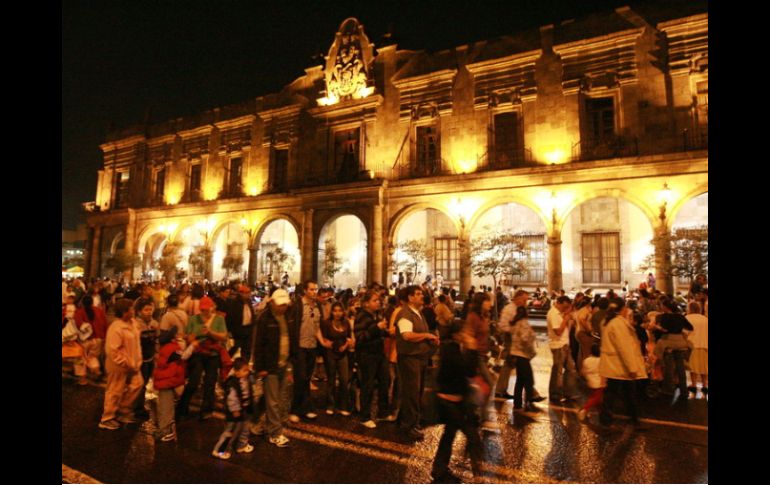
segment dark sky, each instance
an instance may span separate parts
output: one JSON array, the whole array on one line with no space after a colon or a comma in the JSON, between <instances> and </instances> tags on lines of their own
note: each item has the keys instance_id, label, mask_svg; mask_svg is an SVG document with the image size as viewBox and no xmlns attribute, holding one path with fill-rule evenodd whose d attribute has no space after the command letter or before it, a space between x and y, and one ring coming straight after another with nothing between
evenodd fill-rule
<instances>
[{"instance_id":1,"label":"dark sky","mask_svg":"<svg viewBox=\"0 0 770 485\"><path fill-rule=\"evenodd\" d=\"M435 51L614 8L632 2L591 0L556 1L552 0L438 2L432 1L410 2L361 1L344 4L339 2L280 2L211 0L205 2L183 1L63 1L62 12L62 226L67 229L85 221L79 204L94 200L97 174L102 162L100 146L111 122L120 127L141 123L150 108L150 121L161 121L275 92L301 75L307 67L321 64L311 58L318 53L326 54L343 19L353 16L361 21L370 40L376 44L391 27L399 48Z\"/></svg>"}]
</instances>

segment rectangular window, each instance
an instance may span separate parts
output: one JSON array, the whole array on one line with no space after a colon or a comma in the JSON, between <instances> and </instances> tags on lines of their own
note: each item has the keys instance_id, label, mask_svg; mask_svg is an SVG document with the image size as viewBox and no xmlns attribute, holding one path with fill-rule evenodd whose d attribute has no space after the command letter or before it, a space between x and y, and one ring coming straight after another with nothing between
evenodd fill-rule
<instances>
[{"instance_id":1,"label":"rectangular window","mask_svg":"<svg viewBox=\"0 0 770 485\"><path fill-rule=\"evenodd\" d=\"M604 98L587 98L585 103L587 123L588 123L586 136L587 135L589 144L594 145L609 141L614 137L615 131L615 122L614 103L613 98L609 97Z\"/></svg>"},{"instance_id":2,"label":"rectangular window","mask_svg":"<svg viewBox=\"0 0 770 485\"><path fill-rule=\"evenodd\" d=\"M446 281L459 281L459 259L458 238L434 238L434 273L440 272Z\"/></svg>"},{"instance_id":3,"label":"rectangular window","mask_svg":"<svg viewBox=\"0 0 770 485\"><path fill-rule=\"evenodd\" d=\"M285 191L288 185L287 181L288 171L288 149L274 149L273 163L270 172L269 177L271 189L277 191Z\"/></svg>"},{"instance_id":4,"label":"rectangular window","mask_svg":"<svg viewBox=\"0 0 770 485\"><path fill-rule=\"evenodd\" d=\"M165 183L165 167L155 172L155 187L154 196L156 203L162 203L164 197Z\"/></svg>"},{"instance_id":5,"label":"rectangular window","mask_svg":"<svg viewBox=\"0 0 770 485\"><path fill-rule=\"evenodd\" d=\"M620 270L620 244L619 233L614 233L586 233L582 234L582 253L583 275L583 283L621 283Z\"/></svg>"},{"instance_id":6,"label":"rectangular window","mask_svg":"<svg viewBox=\"0 0 770 485\"><path fill-rule=\"evenodd\" d=\"M546 247L545 234L538 234L536 235L523 235L519 236L524 248L524 261L527 266L526 272L522 275L513 277L512 280L518 282L545 283Z\"/></svg>"},{"instance_id":7,"label":"rectangular window","mask_svg":"<svg viewBox=\"0 0 770 485\"><path fill-rule=\"evenodd\" d=\"M201 164L196 164L191 166L190 177L190 201L199 201L201 198Z\"/></svg>"},{"instance_id":8,"label":"rectangular window","mask_svg":"<svg viewBox=\"0 0 770 485\"><path fill-rule=\"evenodd\" d=\"M122 171L118 173L116 179L116 186L115 207L118 208L126 207L128 205L129 193L129 178L130 176L129 171Z\"/></svg>"},{"instance_id":9,"label":"rectangular window","mask_svg":"<svg viewBox=\"0 0 770 485\"><path fill-rule=\"evenodd\" d=\"M230 164L228 187L228 195L234 197L240 196L242 192L242 158L239 157L231 159Z\"/></svg>"},{"instance_id":10,"label":"rectangular window","mask_svg":"<svg viewBox=\"0 0 770 485\"><path fill-rule=\"evenodd\" d=\"M523 142L521 139L521 125L519 113L515 112L509 112L507 113L501 113L494 116L494 158L495 166L502 168L514 166L523 162Z\"/></svg>"},{"instance_id":11,"label":"rectangular window","mask_svg":"<svg viewBox=\"0 0 770 485\"><path fill-rule=\"evenodd\" d=\"M426 126L418 126L416 129L416 163L417 175L432 175L438 173L440 166L440 159L439 144L437 128L434 124Z\"/></svg>"},{"instance_id":12,"label":"rectangular window","mask_svg":"<svg viewBox=\"0 0 770 485\"><path fill-rule=\"evenodd\" d=\"M359 155L360 129L356 128L355 129L339 131L334 133L335 167L337 168L338 180L343 182L357 179L359 168Z\"/></svg>"}]
</instances>

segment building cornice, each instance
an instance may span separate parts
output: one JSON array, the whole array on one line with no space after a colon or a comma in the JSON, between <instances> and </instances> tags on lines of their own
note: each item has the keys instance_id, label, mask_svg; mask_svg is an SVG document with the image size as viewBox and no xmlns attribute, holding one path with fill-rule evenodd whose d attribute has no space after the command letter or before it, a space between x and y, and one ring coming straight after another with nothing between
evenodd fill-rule
<instances>
[{"instance_id":1,"label":"building cornice","mask_svg":"<svg viewBox=\"0 0 770 485\"><path fill-rule=\"evenodd\" d=\"M202 135L206 135L210 134L214 127L213 123L204 125L187 130L177 132L178 135L184 139Z\"/></svg>"},{"instance_id":2,"label":"building cornice","mask_svg":"<svg viewBox=\"0 0 770 485\"><path fill-rule=\"evenodd\" d=\"M215 122L214 126L221 130L225 130L231 128L235 128L250 124L256 120L256 115L246 115L239 117L222 121Z\"/></svg>"},{"instance_id":3,"label":"building cornice","mask_svg":"<svg viewBox=\"0 0 770 485\"><path fill-rule=\"evenodd\" d=\"M530 64L534 65L537 60L542 54L542 48L530 51L500 58L491 59L479 62L466 64L466 67L471 74L475 75L491 71L505 70L510 68L526 66Z\"/></svg>"},{"instance_id":4,"label":"building cornice","mask_svg":"<svg viewBox=\"0 0 770 485\"><path fill-rule=\"evenodd\" d=\"M125 148L129 148L134 146L135 144L144 142L146 141L146 137L142 135L136 135L129 137L114 141L101 144L100 147L104 152Z\"/></svg>"}]
</instances>

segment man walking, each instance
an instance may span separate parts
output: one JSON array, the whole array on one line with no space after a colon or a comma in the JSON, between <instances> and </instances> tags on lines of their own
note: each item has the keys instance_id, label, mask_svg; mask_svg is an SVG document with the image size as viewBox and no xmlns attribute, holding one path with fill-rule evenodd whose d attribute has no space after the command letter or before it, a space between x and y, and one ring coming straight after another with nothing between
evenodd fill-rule
<instances>
[{"instance_id":1,"label":"man walking","mask_svg":"<svg viewBox=\"0 0 770 485\"><path fill-rule=\"evenodd\" d=\"M298 354L298 330L296 322L287 311L291 300L285 289L276 289L269 301L267 309L262 312L256 320L256 331L254 335L254 370L258 377L264 378L267 431L269 436L269 442L279 447L286 447L289 441L283 433L283 424L287 418L291 399L290 386L292 379L291 363Z\"/></svg>"},{"instance_id":2,"label":"man walking","mask_svg":"<svg viewBox=\"0 0 770 485\"><path fill-rule=\"evenodd\" d=\"M566 296L560 296L547 314L547 328L549 343L553 358L549 387L549 400L554 403L563 402L567 400L575 400L576 369L575 364L570 352L569 341L569 326L572 321L571 311L572 307L570 298Z\"/></svg>"},{"instance_id":3,"label":"man walking","mask_svg":"<svg viewBox=\"0 0 770 485\"><path fill-rule=\"evenodd\" d=\"M235 297L228 300L226 310L226 325L228 330L232 336L234 342L233 346L229 349L229 353L232 358L240 348L241 356L247 361L250 359L253 325L255 318L251 304L251 291L249 287L244 285L238 285L238 293Z\"/></svg>"},{"instance_id":4,"label":"man walking","mask_svg":"<svg viewBox=\"0 0 770 485\"><path fill-rule=\"evenodd\" d=\"M376 423L372 418L371 407L376 381L378 390L378 414L382 417L387 415L388 394L389 386L389 366L384 351L384 340L388 336L386 320L380 315L381 300L379 294L376 290L368 290L363 297L362 306L355 318L354 328L358 363L361 374L361 403L360 418L362 425L368 428L376 428Z\"/></svg>"}]
</instances>

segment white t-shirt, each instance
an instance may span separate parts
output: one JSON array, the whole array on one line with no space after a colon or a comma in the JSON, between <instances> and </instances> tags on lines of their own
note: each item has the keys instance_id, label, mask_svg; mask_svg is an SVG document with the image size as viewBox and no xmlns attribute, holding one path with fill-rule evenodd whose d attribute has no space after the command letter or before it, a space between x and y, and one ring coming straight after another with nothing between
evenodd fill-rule
<instances>
[{"instance_id":1,"label":"white t-shirt","mask_svg":"<svg viewBox=\"0 0 770 485\"><path fill-rule=\"evenodd\" d=\"M687 314L686 318L692 325L694 329L687 337L689 341L693 343L693 347L697 349L708 349L708 319L706 316L699 314Z\"/></svg>"},{"instance_id":2,"label":"white t-shirt","mask_svg":"<svg viewBox=\"0 0 770 485\"><path fill-rule=\"evenodd\" d=\"M413 324L409 319L401 318L397 323L400 333L403 334L409 332L413 332ZM408 306L406 307L419 316L420 320L423 318L421 313Z\"/></svg>"},{"instance_id":3,"label":"white t-shirt","mask_svg":"<svg viewBox=\"0 0 770 485\"><path fill-rule=\"evenodd\" d=\"M599 370L600 358L592 355L583 360L581 370L581 374L585 377L587 385L591 389L597 389L602 387L601 376Z\"/></svg>"},{"instance_id":4,"label":"white t-shirt","mask_svg":"<svg viewBox=\"0 0 770 485\"><path fill-rule=\"evenodd\" d=\"M557 335L554 330L560 328L563 322L563 316L555 306L548 311L546 319L547 319L547 329L549 341L549 347L552 349L558 349L569 345L569 327L565 328L561 336Z\"/></svg>"}]
</instances>

